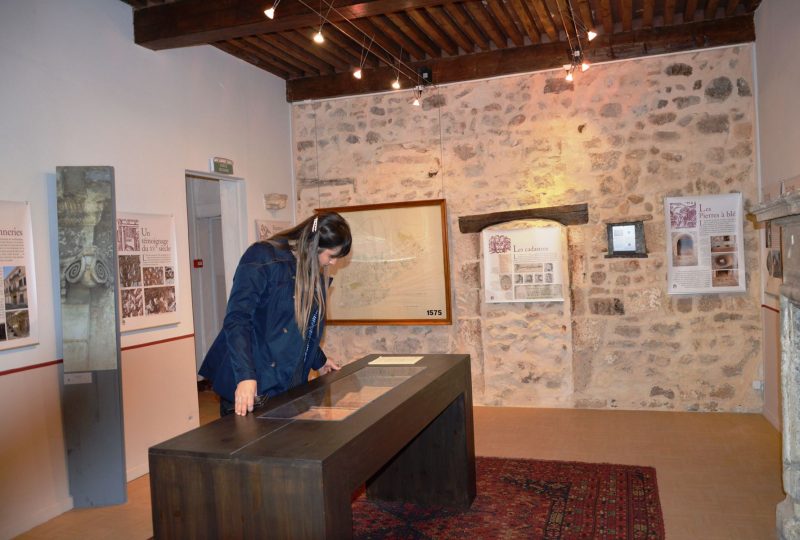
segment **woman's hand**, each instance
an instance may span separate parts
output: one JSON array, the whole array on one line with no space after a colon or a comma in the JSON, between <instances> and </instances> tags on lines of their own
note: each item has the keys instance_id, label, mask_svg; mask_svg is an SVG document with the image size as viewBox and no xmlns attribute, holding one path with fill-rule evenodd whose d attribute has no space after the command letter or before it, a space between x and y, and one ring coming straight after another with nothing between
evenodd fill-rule
<instances>
[{"instance_id":1,"label":"woman's hand","mask_svg":"<svg viewBox=\"0 0 800 540\"><path fill-rule=\"evenodd\" d=\"M319 375L321 376L331 372L340 370L341 366L335 363L331 359L327 359L326 363L318 370Z\"/></svg>"},{"instance_id":2,"label":"woman's hand","mask_svg":"<svg viewBox=\"0 0 800 540\"><path fill-rule=\"evenodd\" d=\"M234 410L237 415L245 416L249 412L253 412L255 398L257 390L257 381L253 379L247 379L238 383L235 393L235 406Z\"/></svg>"}]
</instances>

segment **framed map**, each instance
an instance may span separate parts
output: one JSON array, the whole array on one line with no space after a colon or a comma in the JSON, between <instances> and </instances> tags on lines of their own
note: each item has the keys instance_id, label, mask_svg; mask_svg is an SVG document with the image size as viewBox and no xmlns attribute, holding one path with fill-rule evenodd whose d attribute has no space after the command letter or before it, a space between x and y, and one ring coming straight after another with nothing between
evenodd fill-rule
<instances>
[{"instance_id":1,"label":"framed map","mask_svg":"<svg viewBox=\"0 0 800 540\"><path fill-rule=\"evenodd\" d=\"M336 265L327 305L327 323L335 325L429 325L452 324L445 200L432 200L322 209L317 211L334 211L340 213L349 223L354 238L350 255Z\"/></svg>"}]
</instances>

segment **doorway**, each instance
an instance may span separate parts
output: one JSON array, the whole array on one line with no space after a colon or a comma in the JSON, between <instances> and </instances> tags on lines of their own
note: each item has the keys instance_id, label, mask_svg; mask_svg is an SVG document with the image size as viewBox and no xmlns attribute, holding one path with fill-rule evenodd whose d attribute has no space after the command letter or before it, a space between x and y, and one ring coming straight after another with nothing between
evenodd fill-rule
<instances>
[{"instance_id":1,"label":"doorway","mask_svg":"<svg viewBox=\"0 0 800 540\"><path fill-rule=\"evenodd\" d=\"M194 323L196 368L199 370L205 355L222 327L226 309L227 300L236 266L240 257L247 245L245 185L243 179L192 171L186 171L186 184L193 319Z\"/></svg>"}]
</instances>

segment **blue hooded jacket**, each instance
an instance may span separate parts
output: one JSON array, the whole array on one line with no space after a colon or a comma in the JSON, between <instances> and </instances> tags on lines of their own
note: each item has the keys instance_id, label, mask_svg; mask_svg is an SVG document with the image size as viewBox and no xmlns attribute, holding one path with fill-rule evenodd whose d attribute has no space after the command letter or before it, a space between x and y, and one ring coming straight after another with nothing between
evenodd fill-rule
<instances>
[{"instance_id":1,"label":"blue hooded jacket","mask_svg":"<svg viewBox=\"0 0 800 540\"><path fill-rule=\"evenodd\" d=\"M236 270L222 330L210 348L198 373L211 380L213 389L226 400L233 401L236 387L241 380L256 379L258 396L273 396L281 394L291 388L293 376L308 349L308 354L302 369L302 381L307 381L310 370L321 368L327 360L319 345L324 325L324 317L311 333L308 347L295 320L294 305L294 291L296 271L296 260L290 249L280 249L267 242L259 242L250 246L243 255Z\"/></svg>"}]
</instances>

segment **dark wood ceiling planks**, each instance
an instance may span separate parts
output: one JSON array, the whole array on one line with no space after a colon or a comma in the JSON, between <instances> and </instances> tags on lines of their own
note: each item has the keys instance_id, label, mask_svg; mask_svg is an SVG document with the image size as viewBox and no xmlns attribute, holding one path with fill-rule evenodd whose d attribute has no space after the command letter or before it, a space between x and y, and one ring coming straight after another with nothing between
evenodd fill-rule
<instances>
[{"instance_id":1,"label":"dark wood ceiling planks","mask_svg":"<svg viewBox=\"0 0 800 540\"><path fill-rule=\"evenodd\" d=\"M154 50L209 44L286 80L287 101L296 101L384 91L397 76L397 59L401 59L409 76L400 78L404 88L420 83L410 77L424 67L431 73L435 83L445 83L560 67L568 61L568 38L575 40L574 24L570 18L570 5L580 29L593 29L600 35L590 43L583 42L587 60L596 62L749 42L755 39L753 14L762 0L336 0L324 27L325 42L320 45L310 39L320 26L320 5L325 13L327 0L281 0L272 21L263 14L273 0L122 0L134 8L134 42ZM363 62L365 74L361 80L354 78L351 72Z\"/></svg>"}]
</instances>

